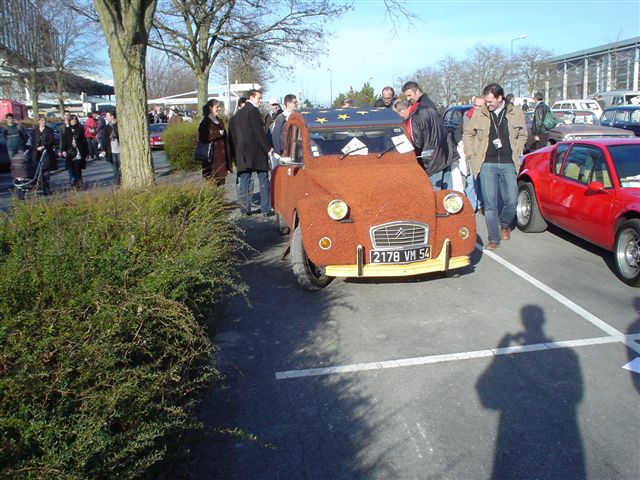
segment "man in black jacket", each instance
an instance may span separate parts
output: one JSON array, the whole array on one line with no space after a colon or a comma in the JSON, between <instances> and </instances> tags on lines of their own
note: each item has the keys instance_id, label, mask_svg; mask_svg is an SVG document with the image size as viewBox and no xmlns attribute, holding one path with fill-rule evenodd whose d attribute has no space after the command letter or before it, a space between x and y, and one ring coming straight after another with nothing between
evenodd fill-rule
<instances>
[{"instance_id":1,"label":"man in black jacket","mask_svg":"<svg viewBox=\"0 0 640 480\"><path fill-rule=\"evenodd\" d=\"M262 98L262 93L257 90L250 90L247 95L248 99L244 107L235 114L236 119L230 126L234 148L238 175L240 180L239 193L240 212L245 215L251 215L249 186L253 171L257 174L260 186L261 212L265 216L270 216L274 214L271 208L270 197L269 166L268 155L273 149L264 129L261 115L258 108Z\"/></svg>"},{"instance_id":2,"label":"man in black jacket","mask_svg":"<svg viewBox=\"0 0 640 480\"><path fill-rule=\"evenodd\" d=\"M534 95L534 99L536 103L532 121L531 132L534 136L534 141L530 146L529 151L533 151L545 147L547 144L549 136L549 130L544 127L543 122L546 115L550 108L543 101L543 94L537 91Z\"/></svg>"},{"instance_id":3,"label":"man in black jacket","mask_svg":"<svg viewBox=\"0 0 640 480\"><path fill-rule=\"evenodd\" d=\"M435 110L421 105L412 110L409 100L397 100L393 108L408 124L410 130L415 152L421 164L427 173L435 190L451 188L450 151L447 139L447 133L442 119Z\"/></svg>"}]
</instances>

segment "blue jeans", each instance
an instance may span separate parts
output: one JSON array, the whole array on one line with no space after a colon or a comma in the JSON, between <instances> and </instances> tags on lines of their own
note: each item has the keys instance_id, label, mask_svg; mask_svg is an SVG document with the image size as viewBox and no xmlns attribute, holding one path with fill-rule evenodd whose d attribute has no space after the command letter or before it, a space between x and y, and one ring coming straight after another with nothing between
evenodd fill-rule
<instances>
[{"instance_id":1,"label":"blue jeans","mask_svg":"<svg viewBox=\"0 0 640 480\"><path fill-rule=\"evenodd\" d=\"M493 163L483 163L479 176L483 202L489 242L495 242L499 244L501 240L500 228L510 228L515 220L518 191L515 168L512 162L503 164ZM499 203L502 198L502 207L499 212Z\"/></svg>"},{"instance_id":2,"label":"blue jeans","mask_svg":"<svg viewBox=\"0 0 640 480\"><path fill-rule=\"evenodd\" d=\"M111 162L112 168L114 175L114 182L116 185L120 185L121 181L120 166L120 153L111 153Z\"/></svg>"},{"instance_id":3,"label":"blue jeans","mask_svg":"<svg viewBox=\"0 0 640 480\"><path fill-rule=\"evenodd\" d=\"M238 174L240 179L239 186L238 201L239 199L241 213L245 214L251 212L251 196L252 192L249 192L249 188L251 181L252 173L255 171L257 175L260 189L261 213L267 213L271 211L269 171L246 170Z\"/></svg>"},{"instance_id":4,"label":"blue jeans","mask_svg":"<svg viewBox=\"0 0 640 480\"><path fill-rule=\"evenodd\" d=\"M451 168L447 166L445 169L432 175L429 177L431 181L434 192L435 191L450 189L452 186L452 181Z\"/></svg>"}]
</instances>

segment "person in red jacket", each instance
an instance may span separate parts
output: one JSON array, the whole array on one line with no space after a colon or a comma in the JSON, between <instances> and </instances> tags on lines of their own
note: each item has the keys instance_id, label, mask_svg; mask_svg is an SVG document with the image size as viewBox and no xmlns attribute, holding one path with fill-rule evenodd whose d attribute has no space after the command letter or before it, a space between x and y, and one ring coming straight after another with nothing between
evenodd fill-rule
<instances>
[{"instance_id":1,"label":"person in red jacket","mask_svg":"<svg viewBox=\"0 0 640 480\"><path fill-rule=\"evenodd\" d=\"M84 124L84 133L87 140L89 151L89 159L96 160L98 156L97 141L97 122L94 117L98 112L92 112L92 114L88 116Z\"/></svg>"}]
</instances>

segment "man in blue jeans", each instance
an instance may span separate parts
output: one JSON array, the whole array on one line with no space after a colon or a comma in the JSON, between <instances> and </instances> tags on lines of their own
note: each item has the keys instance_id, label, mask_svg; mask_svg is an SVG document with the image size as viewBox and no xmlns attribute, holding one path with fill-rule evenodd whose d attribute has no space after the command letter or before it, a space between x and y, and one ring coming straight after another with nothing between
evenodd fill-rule
<instances>
[{"instance_id":1,"label":"man in blue jeans","mask_svg":"<svg viewBox=\"0 0 640 480\"><path fill-rule=\"evenodd\" d=\"M483 90L485 105L475 110L463 133L464 155L471 160L473 173L479 176L484 208L485 219L488 232L488 242L484 248L491 250L498 248L501 242L510 239L510 232L515 219L518 191L516 176L519 165L519 158L523 151L527 138L527 128L522 110L505 101L503 87L494 83L486 86ZM499 202L502 198L502 209Z\"/></svg>"},{"instance_id":2,"label":"man in blue jeans","mask_svg":"<svg viewBox=\"0 0 640 480\"><path fill-rule=\"evenodd\" d=\"M262 93L257 90L250 90L247 96L248 100L243 108L237 111L234 122L230 123L230 135L233 143L239 180L238 200L240 205L240 210L243 215L251 215L251 197L249 187L252 175L256 172L260 186L261 212L263 216L273 216L274 212L271 208L268 154L273 150L271 143L265 132L260 112L258 108L262 98Z\"/></svg>"}]
</instances>

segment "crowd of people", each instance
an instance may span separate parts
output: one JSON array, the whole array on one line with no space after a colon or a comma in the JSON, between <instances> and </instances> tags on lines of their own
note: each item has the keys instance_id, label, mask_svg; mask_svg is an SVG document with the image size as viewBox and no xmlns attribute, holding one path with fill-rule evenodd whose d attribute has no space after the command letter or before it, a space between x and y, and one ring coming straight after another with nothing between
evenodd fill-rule
<instances>
[{"instance_id":1,"label":"crowd of people","mask_svg":"<svg viewBox=\"0 0 640 480\"><path fill-rule=\"evenodd\" d=\"M534 109L531 131L534 141L527 149L534 150L546 145L550 129L544 126L544 118L550 110L539 92L534 95L535 105L514 106L512 96L505 95L503 88L495 83L486 86L481 94L474 98L472 108L467 111L455 131L448 131L438 108L416 82L410 81L402 86L402 98L397 97L393 88L389 86L384 88L374 106L378 108L393 108L405 122L407 134L413 144L417 159L428 175L435 190L454 189L465 193L476 211L481 211L484 215L488 231L487 249L495 249L504 241L508 240L514 224L518 191L516 177L519 164L529 134L523 113L530 108ZM259 112L263 94L257 90L252 90L239 100L237 112L231 118L227 129L219 115L220 103L216 100L210 100L203 109L203 119L199 127L197 157L202 163L202 175L222 185L235 162L237 173L238 201L241 213L246 216L258 213L268 217L274 214L270 202L270 170L275 166L269 161L281 155L284 144L285 123L297 107L298 98L294 94L285 95L283 107L275 97L268 100L268 113L264 116ZM258 179L260 194L260 210L252 211L253 173ZM346 98L341 108L349 108L354 105Z\"/></svg>"},{"instance_id":2,"label":"crowd of people","mask_svg":"<svg viewBox=\"0 0 640 480\"><path fill-rule=\"evenodd\" d=\"M34 174L37 166L41 164L42 175L40 179L42 192L47 196L50 192L50 172L57 169L59 160L64 162L71 188L79 189L83 188L82 173L86 168L88 160L104 159L112 165L115 185L120 185L120 149L116 112L107 112L104 117L94 110L82 124L78 116L65 110L60 128L60 138L57 144L53 128L47 126L46 117L40 116L37 120L37 125L29 134L24 126L15 121L13 114L5 114L6 126L2 131L12 165L16 162L20 167L12 170L14 178L27 177Z\"/></svg>"}]
</instances>

